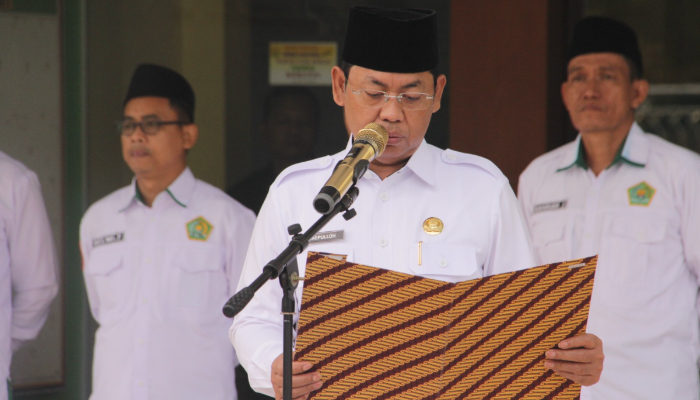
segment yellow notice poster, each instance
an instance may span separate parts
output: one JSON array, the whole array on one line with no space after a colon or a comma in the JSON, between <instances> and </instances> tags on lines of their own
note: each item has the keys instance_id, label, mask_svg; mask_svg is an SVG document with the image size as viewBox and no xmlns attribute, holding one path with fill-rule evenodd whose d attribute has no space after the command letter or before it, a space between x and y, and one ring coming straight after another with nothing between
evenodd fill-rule
<instances>
[{"instance_id":1,"label":"yellow notice poster","mask_svg":"<svg viewBox=\"0 0 700 400\"><path fill-rule=\"evenodd\" d=\"M269 82L271 86L278 85L331 86L331 68L336 65L337 55L337 44L333 42L270 42L269 51Z\"/></svg>"}]
</instances>

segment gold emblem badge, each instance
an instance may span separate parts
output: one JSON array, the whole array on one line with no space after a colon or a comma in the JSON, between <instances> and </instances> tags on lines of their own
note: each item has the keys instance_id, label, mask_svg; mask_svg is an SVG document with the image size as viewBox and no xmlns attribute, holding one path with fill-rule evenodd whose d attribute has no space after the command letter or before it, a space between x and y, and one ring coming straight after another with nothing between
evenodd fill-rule
<instances>
[{"instance_id":1,"label":"gold emblem badge","mask_svg":"<svg viewBox=\"0 0 700 400\"><path fill-rule=\"evenodd\" d=\"M437 235L441 233L444 229L444 225L442 221L438 218L434 217L429 217L431 218L426 219L423 224L423 228L426 233L430 235Z\"/></svg>"},{"instance_id":2,"label":"gold emblem badge","mask_svg":"<svg viewBox=\"0 0 700 400\"><path fill-rule=\"evenodd\" d=\"M206 241L213 227L206 219L201 216L187 223L186 227L189 239L195 240Z\"/></svg>"},{"instance_id":3,"label":"gold emblem badge","mask_svg":"<svg viewBox=\"0 0 700 400\"><path fill-rule=\"evenodd\" d=\"M656 190L647 183L643 181L636 185L628 189L629 204L631 205L648 206L652 200L656 191Z\"/></svg>"}]
</instances>

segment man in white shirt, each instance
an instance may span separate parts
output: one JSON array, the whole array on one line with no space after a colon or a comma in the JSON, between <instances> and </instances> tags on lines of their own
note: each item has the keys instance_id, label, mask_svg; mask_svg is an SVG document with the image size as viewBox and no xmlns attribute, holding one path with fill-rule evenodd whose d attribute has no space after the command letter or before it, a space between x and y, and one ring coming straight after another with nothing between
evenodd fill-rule
<instances>
[{"instance_id":1,"label":"man in white shirt","mask_svg":"<svg viewBox=\"0 0 700 400\"><path fill-rule=\"evenodd\" d=\"M699 399L698 364L700 350L697 307L700 267L700 156L641 130L634 120L635 110L648 95L648 83L642 77L642 62L635 34L628 26L607 18L589 17L577 24L569 51L568 77L562 86L562 96L573 124L580 132L577 140L535 159L520 177L519 196L532 237L538 263L547 263L600 254L587 329L605 342L605 368L598 383L582 390L582 399L663 399L686 400Z\"/></svg>"},{"instance_id":2,"label":"man in white shirt","mask_svg":"<svg viewBox=\"0 0 700 400\"><path fill-rule=\"evenodd\" d=\"M341 65L331 70L334 101L343 108L349 137L370 123L377 123L385 127L389 135L386 151L372 162L366 174L357 184L360 194L353 207L358 213L351 221L335 218L323 229L334 234L318 236L335 239L310 242L309 250L348 255L348 261L451 282L456 282L534 266L528 236L514 195L506 179L496 166L483 158L450 150L443 151L423 141L433 112L438 112L447 77L436 72L438 66L436 16L431 10L393 10L356 7L351 9ZM249 285L261 272L263 266L281 252L289 242L288 226L298 222L306 230L321 216L312 207L313 199L330 175L334 167L347 153L347 149L340 153L288 167L274 182L256 223L239 288ZM280 314L281 289L274 281L262 287L248 305L234 320L229 336L255 390L282 398L282 318ZM590 334L566 340L560 349L548 351L546 366L565 376L586 384L596 382L602 366L602 350L599 340ZM321 387L320 376L308 362L294 362L293 398L304 398ZM303 276L306 257L306 251L297 258ZM301 299L301 284L296 293L297 308ZM422 257L417 257L419 246L422 250Z\"/></svg>"},{"instance_id":3,"label":"man in white shirt","mask_svg":"<svg viewBox=\"0 0 700 400\"><path fill-rule=\"evenodd\" d=\"M196 144L198 129L194 122L194 93L185 79L174 71L160 66L144 64L136 69L124 103L123 118L117 125L122 141L123 157L135 176L131 185L116 191L92 205L82 220L80 234L85 280L91 310L100 327L96 332L91 400L184 399L230 400L236 398L234 370L238 360L225 335L230 322L220 313L220 307L235 291L254 221L254 214L218 189L195 178L186 163L187 152Z\"/></svg>"},{"instance_id":4,"label":"man in white shirt","mask_svg":"<svg viewBox=\"0 0 700 400\"><path fill-rule=\"evenodd\" d=\"M41 329L49 313L49 307L58 290L55 255L51 230L37 175L21 163L0 152L0 386L0 400L7 400L11 390L9 378L12 354L26 342L36 337ZM7 391L3 387L7 381Z\"/></svg>"}]
</instances>

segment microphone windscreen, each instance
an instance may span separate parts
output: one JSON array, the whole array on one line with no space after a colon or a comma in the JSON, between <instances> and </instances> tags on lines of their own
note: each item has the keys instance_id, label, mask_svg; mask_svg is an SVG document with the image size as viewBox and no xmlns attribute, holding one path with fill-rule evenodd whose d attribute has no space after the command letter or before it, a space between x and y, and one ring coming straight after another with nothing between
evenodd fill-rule
<instances>
[{"instance_id":1,"label":"microphone windscreen","mask_svg":"<svg viewBox=\"0 0 700 400\"><path fill-rule=\"evenodd\" d=\"M354 140L364 140L370 143L375 148L375 158L380 156L385 149L388 141L388 133L382 125L375 123L370 123L354 135Z\"/></svg>"}]
</instances>

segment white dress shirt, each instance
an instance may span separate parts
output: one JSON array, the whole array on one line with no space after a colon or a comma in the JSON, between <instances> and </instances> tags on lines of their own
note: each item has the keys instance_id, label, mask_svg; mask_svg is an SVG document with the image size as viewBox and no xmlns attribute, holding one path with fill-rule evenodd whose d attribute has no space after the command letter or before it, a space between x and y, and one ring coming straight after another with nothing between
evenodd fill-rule
<instances>
[{"instance_id":1,"label":"white dress shirt","mask_svg":"<svg viewBox=\"0 0 700 400\"><path fill-rule=\"evenodd\" d=\"M237 361L226 334L230 321L222 315L221 309L236 287L255 218L253 213L215 187L195 178L187 168L166 190L158 195L150 208L140 201L135 182L103 198L89 208L81 223L80 238L84 264L84 275L91 311L100 326L96 333L93 367L93 390L91 400L125 400L184 399L230 400L236 398L234 371Z\"/></svg>"},{"instance_id":2,"label":"white dress shirt","mask_svg":"<svg viewBox=\"0 0 700 400\"><path fill-rule=\"evenodd\" d=\"M347 255L348 261L450 282L457 282L534 266L529 240L516 198L507 180L496 166L483 158L450 150L443 151L423 141L407 165L382 181L374 172L368 171L358 183L359 196L353 206L358 215L348 221L337 215L321 232L342 231L342 239L310 243L308 250ZM288 226L299 222L305 231L321 216L312 207L313 199L329 177L334 167L347 153L349 146L344 152L292 166L283 171L272 186L258 217L238 289L248 285L260 274L264 265L279 254L289 243ZM231 340L255 390L273 395L270 377L272 361L282 353L283 330L280 309L282 293L278 282L268 282L257 293L251 302L234 320L230 333ZM431 217L441 219L445 229L437 235L428 235L423 228L424 221ZM305 252L298 257L300 275L304 274ZM301 299L302 283L295 293L297 309ZM422 249L422 260L418 261L419 241Z\"/></svg>"},{"instance_id":3,"label":"white dress shirt","mask_svg":"<svg viewBox=\"0 0 700 400\"><path fill-rule=\"evenodd\" d=\"M36 174L17 161L0 152L0 400L7 400L6 381L9 377L12 353L20 347L22 343L36 337L48 316L49 307L58 290L56 270L56 262L50 225Z\"/></svg>"},{"instance_id":4,"label":"white dress shirt","mask_svg":"<svg viewBox=\"0 0 700 400\"><path fill-rule=\"evenodd\" d=\"M651 134L647 134L634 124L612 165L596 177L586 165L580 138L533 161L520 177L519 196L532 236L537 262L548 263L599 254L587 331L601 337L605 356L604 368L599 383L582 390L582 399L689 400L699 398L698 363L700 351L698 310L697 306L700 269L700 156Z\"/></svg>"}]
</instances>

